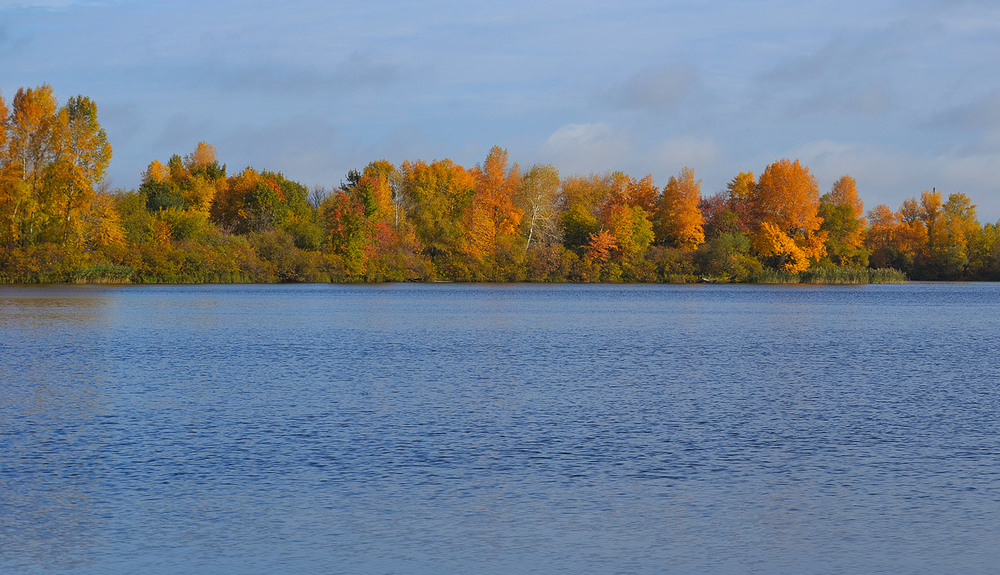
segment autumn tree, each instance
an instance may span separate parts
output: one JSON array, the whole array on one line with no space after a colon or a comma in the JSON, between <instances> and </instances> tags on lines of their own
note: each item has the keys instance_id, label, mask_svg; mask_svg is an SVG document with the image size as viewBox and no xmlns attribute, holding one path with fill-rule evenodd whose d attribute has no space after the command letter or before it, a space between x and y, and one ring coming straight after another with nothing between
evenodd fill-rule
<instances>
[{"instance_id":1,"label":"autumn tree","mask_svg":"<svg viewBox=\"0 0 1000 575\"><path fill-rule=\"evenodd\" d=\"M591 241L591 236L599 232L601 227L598 217L601 209L611 199L613 192L610 177L593 174L587 176L569 176L562 183L563 208L560 218L565 248L579 251Z\"/></svg>"},{"instance_id":2,"label":"autumn tree","mask_svg":"<svg viewBox=\"0 0 1000 575\"><path fill-rule=\"evenodd\" d=\"M364 215L365 207L360 201L343 190L338 190L323 199L319 209L319 216L325 231L325 240L327 248L337 257L341 268L352 278L360 278L364 275L371 234L370 220Z\"/></svg>"},{"instance_id":3,"label":"autumn tree","mask_svg":"<svg viewBox=\"0 0 1000 575\"><path fill-rule=\"evenodd\" d=\"M0 228L0 245L6 248L12 246L17 236L17 228L13 215L19 198L17 182L8 144L8 118L10 111L1 93L0 94L0 214L4 219Z\"/></svg>"},{"instance_id":4,"label":"autumn tree","mask_svg":"<svg viewBox=\"0 0 1000 575\"><path fill-rule=\"evenodd\" d=\"M755 248L760 254L793 273L803 271L825 254L825 232L819 231L823 219L818 215L819 203L819 192L816 180L798 160L783 159L766 167L753 189L749 204L757 222L752 239Z\"/></svg>"},{"instance_id":5,"label":"autumn tree","mask_svg":"<svg viewBox=\"0 0 1000 575\"><path fill-rule=\"evenodd\" d=\"M51 87L44 84L34 89L18 89L11 110L0 98L0 114L3 126L0 130L0 193L0 214L4 224L0 233L4 247L27 245L39 242L78 243L82 232L80 217L94 199L94 188L103 178L111 157L111 149L97 115L97 106L88 98L81 96L70 98L64 106L59 106Z\"/></svg>"},{"instance_id":6,"label":"autumn tree","mask_svg":"<svg viewBox=\"0 0 1000 575\"><path fill-rule=\"evenodd\" d=\"M94 198L94 191L96 183L103 179L111 159L112 151L105 132L98 121L96 104L87 97L77 96L69 100L60 114L60 128L64 133L55 168L59 176L58 196L62 214L63 240L67 239L71 231L80 232L73 228L74 218L82 211L88 209Z\"/></svg>"},{"instance_id":7,"label":"autumn tree","mask_svg":"<svg viewBox=\"0 0 1000 575\"><path fill-rule=\"evenodd\" d=\"M562 242L562 233L559 220L560 197L559 192L560 182L558 170L550 165L535 165L522 176L515 202L516 207L525 214L522 220L521 232L525 239L525 254L534 244L546 246Z\"/></svg>"},{"instance_id":8,"label":"autumn tree","mask_svg":"<svg viewBox=\"0 0 1000 575\"><path fill-rule=\"evenodd\" d=\"M495 146L490 151L484 163L473 170L476 191L469 216L466 248L469 254L481 260L498 256L504 243L515 235L524 213L515 205L514 201L520 185L520 172L517 164L508 165L508 155L505 149Z\"/></svg>"},{"instance_id":9,"label":"autumn tree","mask_svg":"<svg viewBox=\"0 0 1000 575\"><path fill-rule=\"evenodd\" d=\"M961 193L955 193L950 195L942 207L944 223L944 229L931 253L931 265L935 268L936 276L945 279L959 279L967 277L970 260L970 242L974 245L981 228L977 220L976 207L966 195Z\"/></svg>"},{"instance_id":10,"label":"autumn tree","mask_svg":"<svg viewBox=\"0 0 1000 575\"><path fill-rule=\"evenodd\" d=\"M430 162L418 161L414 162L406 161L399 167L402 178L401 187L409 205L407 216L422 247L422 252L439 266L448 267L456 253L464 252L465 236L464 223L467 219L475 194L476 178L470 171L448 159Z\"/></svg>"},{"instance_id":11,"label":"autumn tree","mask_svg":"<svg viewBox=\"0 0 1000 575\"><path fill-rule=\"evenodd\" d=\"M899 225L899 220L896 214L886 204L880 204L868 212L867 219L868 225L864 232L864 245L870 254L869 264L874 268L901 267L895 264L899 253L896 248L896 236Z\"/></svg>"},{"instance_id":12,"label":"autumn tree","mask_svg":"<svg viewBox=\"0 0 1000 575\"><path fill-rule=\"evenodd\" d=\"M365 216L374 221L393 220L394 223L398 222L399 214L394 199L393 183L397 172L395 167L385 159L371 162L360 172L353 170L348 173L347 183L342 186L343 190L364 206Z\"/></svg>"},{"instance_id":13,"label":"autumn tree","mask_svg":"<svg viewBox=\"0 0 1000 575\"><path fill-rule=\"evenodd\" d=\"M14 98L8 121L8 175L9 211L5 215L8 222L9 240L22 244L35 242L43 229L57 212L52 204L53 194L51 185L47 185L46 178L59 153L61 135L58 114L58 105L51 87L46 84L33 89L20 88Z\"/></svg>"},{"instance_id":14,"label":"autumn tree","mask_svg":"<svg viewBox=\"0 0 1000 575\"><path fill-rule=\"evenodd\" d=\"M279 172L258 171L248 167L228 179L221 193L216 196L211 207L211 218L225 229L241 234L264 231L311 218L312 211L307 202L309 190L301 184L287 179Z\"/></svg>"},{"instance_id":15,"label":"autumn tree","mask_svg":"<svg viewBox=\"0 0 1000 575\"><path fill-rule=\"evenodd\" d=\"M670 176L657 205L654 230L656 234L657 242L670 246L688 250L696 249L705 240L704 221L700 208L701 196L701 180L695 178L693 169L686 167L676 176Z\"/></svg>"},{"instance_id":16,"label":"autumn tree","mask_svg":"<svg viewBox=\"0 0 1000 575\"><path fill-rule=\"evenodd\" d=\"M226 167L218 162L214 146L205 142L199 142L193 152L182 157L174 153L166 165L156 160L151 162L144 173L140 191L147 197L147 208L154 212L166 209L175 209L197 214L203 218L208 217L212 212L217 195L221 202L225 202L228 183L226 173Z\"/></svg>"},{"instance_id":17,"label":"autumn tree","mask_svg":"<svg viewBox=\"0 0 1000 575\"><path fill-rule=\"evenodd\" d=\"M826 252L831 262L837 265L866 266L868 262L868 252L864 245L863 231L866 223L863 217L863 203L857 192L855 179L848 175L844 175L833 184L831 191L820 198L819 215L822 219L820 230L827 233Z\"/></svg>"},{"instance_id":18,"label":"autumn tree","mask_svg":"<svg viewBox=\"0 0 1000 575\"><path fill-rule=\"evenodd\" d=\"M603 194L605 200L596 213L597 230L589 235L584 254L585 258L594 262L606 264L601 274L604 280L633 279L642 275L643 259L654 238L650 206L657 191L650 176L641 180L636 180L622 173L618 172L607 177L609 191ZM591 191L597 198L601 191L599 187Z\"/></svg>"},{"instance_id":19,"label":"autumn tree","mask_svg":"<svg viewBox=\"0 0 1000 575\"><path fill-rule=\"evenodd\" d=\"M725 233L742 234L749 237L755 224L751 211L750 201L756 182L753 172L742 172L727 183L726 191L702 199L699 205L699 209L703 215L706 240L712 240Z\"/></svg>"},{"instance_id":20,"label":"autumn tree","mask_svg":"<svg viewBox=\"0 0 1000 575\"><path fill-rule=\"evenodd\" d=\"M615 172L606 178L610 186L611 197L605 201L629 207L639 207L645 211L648 217L652 217L657 208L659 197L659 191L650 174L641 179L637 179L622 172Z\"/></svg>"},{"instance_id":21,"label":"autumn tree","mask_svg":"<svg viewBox=\"0 0 1000 575\"><path fill-rule=\"evenodd\" d=\"M587 247L588 255L592 258L624 265L636 265L654 239L653 227L645 211L639 206L631 206L613 202L605 205L600 214L601 231L592 235Z\"/></svg>"}]
</instances>

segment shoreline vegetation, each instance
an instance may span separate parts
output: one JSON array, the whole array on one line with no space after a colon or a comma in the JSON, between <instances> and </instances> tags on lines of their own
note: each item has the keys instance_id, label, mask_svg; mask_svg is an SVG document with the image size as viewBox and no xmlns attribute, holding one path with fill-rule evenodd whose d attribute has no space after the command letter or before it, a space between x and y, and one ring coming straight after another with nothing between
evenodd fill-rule
<instances>
[{"instance_id":1,"label":"shoreline vegetation","mask_svg":"<svg viewBox=\"0 0 1000 575\"><path fill-rule=\"evenodd\" d=\"M373 161L331 188L307 187L271 170L247 167L233 174L218 160L213 145L201 141L190 154L151 161L137 190L112 190L104 178L113 151L98 120L96 103L80 95L60 106L50 86L18 90L9 106L0 94L0 283L106 283L445 282L776 283L848 284L897 283L912 280L1000 280L1000 236L997 224L979 224L973 202L964 194L926 190L894 210L882 204L866 212L853 177L844 174L822 195L817 181L798 160L780 159L758 174L739 172L722 192L705 197L693 170L685 167L659 188L650 174L640 179L621 172L563 176L551 165L520 166L509 160L507 150L494 146L481 164L467 168L448 160Z\"/></svg>"}]
</instances>

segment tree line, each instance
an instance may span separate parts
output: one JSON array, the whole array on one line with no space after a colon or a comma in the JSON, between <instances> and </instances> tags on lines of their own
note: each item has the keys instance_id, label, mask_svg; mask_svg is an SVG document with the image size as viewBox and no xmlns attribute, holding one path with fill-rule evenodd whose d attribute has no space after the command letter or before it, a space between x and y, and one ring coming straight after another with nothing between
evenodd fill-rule
<instances>
[{"instance_id":1,"label":"tree line","mask_svg":"<svg viewBox=\"0 0 1000 575\"><path fill-rule=\"evenodd\" d=\"M501 147L493 147L481 164L467 168L447 159L405 161L398 165L380 159L349 173L334 189L309 188L276 172L248 167L231 175L209 143L201 142L190 153L150 162L136 190L109 190L104 178L112 153L93 101L80 95L60 106L49 86L18 90L9 107L0 95L0 282L96 281L120 282L471 281L679 282L702 281L771 282L780 281L857 282L926 279L1000 280L1000 240L996 224L981 225L969 197L929 190L905 201L896 211L882 204L865 213L855 179L845 174L822 195L816 179L800 161L783 159L766 166L760 174L738 173L720 193L705 197L694 171L685 167L659 188L650 174L640 179L621 172L563 176L551 165L518 166Z\"/></svg>"}]
</instances>

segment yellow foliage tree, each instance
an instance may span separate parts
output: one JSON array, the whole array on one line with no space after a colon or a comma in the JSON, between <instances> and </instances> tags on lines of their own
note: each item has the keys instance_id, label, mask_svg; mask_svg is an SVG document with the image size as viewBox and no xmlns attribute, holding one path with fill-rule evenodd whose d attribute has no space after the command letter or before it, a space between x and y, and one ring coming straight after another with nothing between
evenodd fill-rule
<instances>
[{"instance_id":1,"label":"yellow foliage tree","mask_svg":"<svg viewBox=\"0 0 1000 575\"><path fill-rule=\"evenodd\" d=\"M819 213L822 218L821 230L827 232L826 248L827 254L832 262L839 265L848 265L863 266L868 264L868 252L864 247L864 239L863 234L866 223L863 217L863 204L857 192L855 179L848 175L844 175L835 182L830 191L821 198Z\"/></svg>"},{"instance_id":2,"label":"yellow foliage tree","mask_svg":"<svg viewBox=\"0 0 1000 575\"><path fill-rule=\"evenodd\" d=\"M198 143L194 151L184 157L184 166L188 172L195 172L213 165L217 162L215 147L211 144L202 141Z\"/></svg>"},{"instance_id":3,"label":"yellow foliage tree","mask_svg":"<svg viewBox=\"0 0 1000 575\"><path fill-rule=\"evenodd\" d=\"M808 169L795 160L783 159L766 167L753 189L750 200L751 210L757 222L756 237L751 239L762 253L777 256L780 264L787 268L790 264L799 270L808 268L808 261L816 261L825 254L826 233L821 231L822 218L818 216L819 202L819 191L817 182ZM796 250L786 249L784 237L790 240L796 245ZM781 236L776 235L774 231L781 231Z\"/></svg>"},{"instance_id":4,"label":"yellow foliage tree","mask_svg":"<svg viewBox=\"0 0 1000 575\"><path fill-rule=\"evenodd\" d=\"M371 188L365 191L371 194L372 210L371 218L376 221L382 221L391 218L396 222L398 214L393 201L393 178L397 171L395 167L388 161L384 159L370 162L362 172L360 184Z\"/></svg>"},{"instance_id":5,"label":"yellow foliage tree","mask_svg":"<svg viewBox=\"0 0 1000 575\"><path fill-rule=\"evenodd\" d=\"M853 217L861 221L861 226L864 227L865 223L863 216L864 205L858 194L856 186L856 180L852 177L848 175L844 175L834 183L828 196L828 201L833 204L839 206L850 206Z\"/></svg>"},{"instance_id":6,"label":"yellow foliage tree","mask_svg":"<svg viewBox=\"0 0 1000 575\"><path fill-rule=\"evenodd\" d=\"M870 253L870 264L876 268L889 268L891 255L890 251L894 246L899 225L898 216L886 205L880 204L868 212L868 226L864 232L864 244Z\"/></svg>"},{"instance_id":7,"label":"yellow foliage tree","mask_svg":"<svg viewBox=\"0 0 1000 575\"><path fill-rule=\"evenodd\" d=\"M153 160L149 165L146 171L142 175L142 182L164 183L170 178L170 173L167 167L158 160Z\"/></svg>"},{"instance_id":8,"label":"yellow foliage tree","mask_svg":"<svg viewBox=\"0 0 1000 575\"><path fill-rule=\"evenodd\" d=\"M771 222L762 222L759 231L754 237L753 243L754 247L762 256L778 258L782 263L783 267L790 272L796 273L808 270L810 263L810 257L794 240L775 224Z\"/></svg>"},{"instance_id":9,"label":"yellow foliage tree","mask_svg":"<svg viewBox=\"0 0 1000 575\"><path fill-rule=\"evenodd\" d=\"M516 206L514 202L520 183L520 172L516 163L509 167L507 150L494 146L490 151L484 163L473 171L476 184L476 193L474 197L468 231L468 248L470 254L480 260L497 254L500 239L505 236L512 236L516 233L523 214Z\"/></svg>"},{"instance_id":10,"label":"yellow foliage tree","mask_svg":"<svg viewBox=\"0 0 1000 575\"><path fill-rule=\"evenodd\" d=\"M614 172L607 179L610 186L610 196L606 202L632 207L641 207L649 217L655 212L659 195L659 191L654 182L651 174L639 180L622 172Z\"/></svg>"},{"instance_id":11,"label":"yellow foliage tree","mask_svg":"<svg viewBox=\"0 0 1000 575\"><path fill-rule=\"evenodd\" d=\"M695 178L694 171L686 166L677 177L671 176L665 186L657 207L655 228L657 241L664 244L688 250L694 250L705 241L704 226L704 219L699 208L701 197L701 180Z\"/></svg>"}]
</instances>

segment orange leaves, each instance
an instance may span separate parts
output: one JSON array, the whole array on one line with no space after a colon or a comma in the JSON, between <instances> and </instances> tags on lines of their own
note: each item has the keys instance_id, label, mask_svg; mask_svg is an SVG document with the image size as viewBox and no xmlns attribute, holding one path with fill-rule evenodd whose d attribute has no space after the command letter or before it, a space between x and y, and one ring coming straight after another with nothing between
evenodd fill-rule
<instances>
[{"instance_id":1,"label":"orange leaves","mask_svg":"<svg viewBox=\"0 0 1000 575\"><path fill-rule=\"evenodd\" d=\"M199 142L193 152L184 157L184 167L191 173L207 168L217 162L216 153L214 146L205 142Z\"/></svg>"},{"instance_id":2,"label":"orange leaves","mask_svg":"<svg viewBox=\"0 0 1000 575\"><path fill-rule=\"evenodd\" d=\"M587 245L586 256L594 261L606 262L610 260L613 252L618 249L618 241L614 234L604 228L600 231L591 235L590 243Z\"/></svg>"},{"instance_id":3,"label":"orange leaves","mask_svg":"<svg viewBox=\"0 0 1000 575\"><path fill-rule=\"evenodd\" d=\"M800 165L798 160L792 161L783 159L768 166L761 175L751 197L755 215L760 222L769 222L781 229L789 231L796 230L807 233L818 230L822 220L817 215L819 203L819 191L817 182L806 167Z\"/></svg>"},{"instance_id":4,"label":"orange leaves","mask_svg":"<svg viewBox=\"0 0 1000 575\"><path fill-rule=\"evenodd\" d=\"M833 184L831 191L827 196L827 201L838 206L849 206L854 218L862 221L862 227L864 227L864 221L862 217L864 206L862 201L857 192L855 179L848 175L844 175Z\"/></svg>"},{"instance_id":5,"label":"orange leaves","mask_svg":"<svg viewBox=\"0 0 1000 575\"><path fill-rule=\"evenodd\" d=\"M365 205L367 214L377 220L388 219L393 212L392 189L391 179L397 169L385 159L371 162L364 169L357 187L362 196L362 201Z\"/></svg>"},{"instance_id":6,"label":"orange leaves","mask_svg":"<svg viewBox=\"0 0 1000 575\"><path fill-rule=\"evenodd\" d=\"M656 204L659 197L659 190L655 185L651 174L639 180L620 172L616 172L610 175L611 194L606 203L628 206L637 206L641 208L648 214L653 214L656 208Z\"/></svg>"},{"instance_id":7,"label":"orange leaves","mask_svg":"<svg viewBox=\"0 0 1000 575\"><path fill-rule=\"evenodd\" d=\"M704 226L704 219L699 208L701 180L696 180L692 169L685 167L677 177L670 177L658 204L657 215L657 238L665 244L688 250L694 250L705 241Z\"/></svg>"},{"instance_id":8,"label":"orange leaves","mask_svg":"<svg viewBox=\"0 0 1000 575\"><path fill-rule=\"evenodd\" d=\"M652 224L641 207L616 204L609 204L602 209L600 218L601 230L591 235L586 252L592 259L603 261L613 260L620 263L637 260L646 250L653 240Z\"/></svg>"},{"instance_id":9,"label":"orange leaves","mask_svg":"<svg viewBox=\"0 0 1000 575\"><path fill-rule=\"evenodd\" d=\"M757 225L753 242L756 248L766 257L775 257L790 271L808 269L808 259L817 260L825 254L826 232L819 231L822 221L818 214L819 202L818 184L806 167L800 165L798 160L792 161L783 159L766 167L751 192L750 203Z\"/></svg>"},{"instance_id":10,"label":"orange leaves","mask_svg":"<svg viewBox=\"0 0 1000 575\"><path fill-rule=\"evenodd\" d=\"M153 160L149 165L146 171L142 175L142 179L143 183L149 182L160 183L164 183L170 178L170 173L167 167L157 160Z\"/></svg>"},{"instance_id":11,"label":"orange leaves","mask_svg":"<svg viewBox=\"0 0 1000 575\"><path fill-rule=\"evenodd\" d=\"M826 242L828 259L836 265L861 266L867 265L869 253L864 247L863 231L866 223L863 217L863 203L858 195L854 178L845 174L833 184L830 192L822 196L819 212L822 219L821 229L828 234Z\"/></svg>"},{"instance_id":12,"label":"orange leaves","mask_svg":"<svg viewBox=\"0 0 1000 575\"><path fill-rule=\"evenodd\" d=\"M513 201L520 185L520 172L516 163L509 167L507 150L494 146L490 151L484 163L473 170L476 191L468 224L467 233L469 254L481 259L497 253L500 238L515 235L523 214Z\"/></svg>"}]
</instances>

